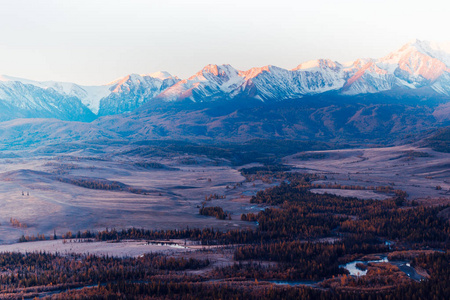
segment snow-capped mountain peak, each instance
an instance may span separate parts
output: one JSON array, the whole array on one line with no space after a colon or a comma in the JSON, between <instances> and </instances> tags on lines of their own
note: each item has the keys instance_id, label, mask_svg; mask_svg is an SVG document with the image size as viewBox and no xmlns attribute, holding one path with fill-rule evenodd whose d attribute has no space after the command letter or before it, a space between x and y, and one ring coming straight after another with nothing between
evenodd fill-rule
<instances>
[{"instance_id":1,"label":"snow-capped mountain peak","mask_svg":"<svg viewBox=\"0 0 450 300\"><path fill-rule=\"evenodd\" d=\"M100 100L100 106L99 115L106 115L115 114L132 111L148 101L158 96L162 92L175 84L179 81L178 77L174 77L167 72L162 71L154 73L141 75L137 74L130 74L111 83L110 94Z\"/></svg>"},{"instance_id":2,"label":"snow-capped mountain peak","mask_svg":"<svg viewBox=\"0 0 450 300\"><path fill-rule=\"evenodd\" d=\"M218 65L214 64L210 64L206 66L200 71L188 79L194 79L197 77L201 78L203 77L205 79L214 77L231 78L237 76L239 72L230 65L228 64Z\"/></svg>"},{"instance_id":3,"label":"snow-capped mountain peak","mask_svg":"<svg viewBox=\"0 0 450 300\"><path fill-rule=\"evenodd\" d=\"M450 66L450 42L446 43L433 42L427 41L423 41L415 39L403 46L401 50L404 48L415 48L417 51L439 60L443 62L448 66Z\"/></svg>"},{"instance_id":4,"label":"snow-capped mountain peak","mask_svg":"<svg viewBox=\"0 0 450 300\"><path fill-rule=\"evenodd\" d=\"M238 70L227 64L218 65L212 64L206 66L193 75L183 80L164 71L145 74L130 74L105 85L95 86L84 86L73 83L50 81L36 81L4 75L0 77L0 104L16 106L22 109L36 109L54 111L55 107L65 112L70 108L62 108L58 101L67 105L82 106L98 116L129 112L150 101L159 100L170 102L187 100L194 102L226 101L233 99L254 99L262 101L280 101L288 99L299 99L305 96L333 91L340 94L351 95L370 93L377 93L390 90L422 89L426 93L434 93L450 96L450 44L436 43L418 40L413 40L398 49L379 59L358 59L352 62L343 64L329 59L321 59L305 62L290 70L270 65L252 68L246 71Z\"/></svg>"},{"instance_id":5,"label":"snow-capped mountain peak","mask_svg":"<svg viewBox=\"0 0 450 300\"><path fill-rule=\"evenodd\" d=\"M173 76L168 72L164 71L159 71L157 72L152 73L145 75L145 74L141 76L150 76L150 77L162 80L173 78L177 78Z\"/></svg>"},{"instance_id":6,"label":"snow-capped mountain peak","mask_svg":"<svg viewBox=\"0 0 450 300\"><path fill-rule=\"evenodd\" d=\"M316 60L312 60L301 64L294 68L293 71L302 70L309 70L328 69L336 70L341 69L342 65L338 63L328 59L320 59Z\"/></svg>"},{"instance_id":7,"label":"snow-capped mountain peak","mask_svg":"<svg viewBox=\"0 0 450 300\"><path fill-rule=\"evenodd\" d=\"M174 101L188 99L195 102L199 101L201 102L207 99L211 100L220 97L227 97L227 94L231 93L241 85L243 84L244 80L239 74L239 71L227 64L221 65L210 64L206 66L201 70L187 79L180 81L161 93L157 98L167 101Z\"/></svg>"},{"instance_id":8,"label":"snow-capped mountain peak","mask_svg":"<svg viewBox=\"0 0 450 300\"><path fill-rule=\"evenodd\" d=\"M239 71L228 65L208 65L194 75L180 82L163 92L158 98L167 101L173 101L187 99L197 102L214 100L219 98L228 99L236 97L249 97L264 101L300 98L306 95L321 93L334 90L344 94L351 95L365 93L375 93L392 89L399 86L409 89L413 89L429 85L437 92L445 94L450 92L444 92L450 84L446 80L442 81L449 70L445 63L446 53L444 47L432 43L416 40L405 45L399 49L380 59L358 59L350 63L344 64L327 59L321 59L305 62L290 70L268 65L263 67L252 68L245 71Z\"/></svg>"},{"instance_id":9,"label":"snow-capped mountain peak","mask_svg":"<svg viewBox=\"0 0 450 300\"><path fill-rule=\"evenodd\" d=\"M406 44L397 51L392 52L388 55L378 60L377 64L380 68L384 69L393 74L400 79L412 84L417 87L423 86L438 79L445 72L450 72L449 64L450 66L450 55L443 51L432 47L437 47L435 43L433 45L429 42L416 40Z\"/></svg>"},{"instance_id":10,"label":"snow-capped mountain peak","mask_svg":"<svg viewBox=\"0 0 450 300\"><path fill-rule=\"evenodd\" d=\"M9 83L19 82L26 85L30 85L36 87L46 90L47 89L52 89L58 93L65 96L71 97L75 97L81 100L81 102L89 108L93 113L97 113L99 109L100 100L110 94L109 85L93 86L84 86L73 83L68 82L46 81L37 81L26 79L14 77L6 75L2 75L0 78L0 82Z\"/></svg>"},{"instance_id":11,"label":"snow-capped mountain peak","mask_svg":"<svg viewBox=\"0 0 450 300\"><path fill-rule=\"evenodd\" d=\"M265 72L271 72L271 68L274 66L268 65L267 66L259 67L252 68L246 71L240 71L239 74L240 76L245 78L246 79L250 79L256 77L262 73Z\"/></svg>"}]
</instances>

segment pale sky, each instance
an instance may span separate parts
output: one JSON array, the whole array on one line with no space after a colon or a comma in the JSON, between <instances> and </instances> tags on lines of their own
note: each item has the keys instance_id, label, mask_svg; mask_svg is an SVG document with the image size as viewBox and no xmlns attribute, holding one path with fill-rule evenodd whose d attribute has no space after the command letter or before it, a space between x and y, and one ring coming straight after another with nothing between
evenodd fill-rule
<instances>
[{"instance_id":1,"label":"pale sky","mask_svg":"<svg viewBox=\"0 0 450 300\"><path fill-rule=\"evenodd\" d=\"M68 81L88 85L103 84L131 73L144 74L164 70L183 78L190 76L209 64L230 64L241 70L270 64L290 69L305 61L320 58L328 58L342 62L351 61L361 57L381 57L415 38L439 42L450 41L450 5L447 1L383 0L319 0L297 1L275 0L228 0L224 1L132 0L123 1L107 0L0 0L0 74L38 80Z\"/></svg>"}]
</instances>

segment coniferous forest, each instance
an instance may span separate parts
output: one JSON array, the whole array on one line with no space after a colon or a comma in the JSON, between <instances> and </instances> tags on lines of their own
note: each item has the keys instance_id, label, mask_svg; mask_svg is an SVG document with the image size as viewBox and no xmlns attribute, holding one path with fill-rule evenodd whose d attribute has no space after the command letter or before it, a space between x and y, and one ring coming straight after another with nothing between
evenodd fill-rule
<instances>
[{"instance_id":1,"label":"coniferous forest","mask_svg":"<svg viewBox=\"0 0 450 300\"><path fill-rule=\"evenodd\" d=\"M328 194L319 194L309 191L319 177L315 175L288 172L280 167L240 170L249 181L258 179L281 180L281 184L259 191L250 201L266 208L258 213L247 213L240 216L241 221L259 224L255 229L216 230L212 227L203 229L189 228L178 230L155 230L136 228L67 233L60 237L71 243L100 241L117 242L128 240L138 240L146 242L180 240L200 246L200 255L147 254L139 257L124 258L89 255L34 253L0 253L0 285L5 298L38 296L59 299L154 299L199 299L203 298L242 299L448 299L450 292L450 222L442 215L450 206L425 206L406 200L406 194L399 190L391 190L392 198L385 200L365 200ZM198 214L223 219L230 217L220 206L202 206ZM367 273L363 276L353 276L343 266L351 261L360 261L356 267ZM419 275L413 277L399 265L399 261L406 263ZM229 256L229 264L215 264L216 255ZM388 256L390 261L372 262Z\"/></svg>"},{"instance_id":2,"label":"coniferous forest","mask_svg":"<svg viewBox=\"0 0 450 300\"><path fill-rule=\"evenodd\" d=\"M281 299L332 300L450 300L450 71L449 10L442 0L430 1L331 1L191 0L149 1L87 0L67 1L1 1L0 18L0 300L24 299L251 300Z\"/></svg>"}]
</instances>

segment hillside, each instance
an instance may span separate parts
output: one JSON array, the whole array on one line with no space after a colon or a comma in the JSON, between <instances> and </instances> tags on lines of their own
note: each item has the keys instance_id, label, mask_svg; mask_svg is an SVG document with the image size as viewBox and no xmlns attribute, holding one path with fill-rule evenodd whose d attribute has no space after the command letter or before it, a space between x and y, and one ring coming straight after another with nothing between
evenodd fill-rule
<instances>
[{"instance_id":1,"label":"hillside","mask_svg":"<svg viewBox=\"0 0 450 300\"><path fill-rule=\"evenodd\" d=\"M450 127L446 127L438 130L429 137L424 140L424 144L427 146L431 147L432 149L436 151L450 153Z\"/></svg>"}]
</instances>

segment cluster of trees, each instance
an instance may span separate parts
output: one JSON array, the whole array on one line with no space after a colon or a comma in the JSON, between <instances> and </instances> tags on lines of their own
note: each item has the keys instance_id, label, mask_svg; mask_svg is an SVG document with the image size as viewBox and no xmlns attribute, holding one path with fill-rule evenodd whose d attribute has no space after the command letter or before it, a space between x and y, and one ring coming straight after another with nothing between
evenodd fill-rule
<instances>
[{"instance_id":1,"label":"cluster of trees","mask_svg":"<svg viewBox=\"0 0 450 300\"><path fill-rule=\"evenodd\" d=\"M332 230L338 227L341 221L347 218L341 216L337 216L330 213L311 212L301 207L295 206L290 206L283 209L269 208L259 213L256 220L259 222L258 231L261 235L268 236L267 240L283 238L289 240L315 238L320 237L324 237L332 235Z\"/></svg>"},{"instance_id":2,"label":"cluster of trees","mask_svg":"<svg viewBox=\"0 0 450 300\"><path fill-rule=\"evenodd\" d=\"M249 213L245 214L241 214L241 220L244 221L254 222L258 220L258 214L252 213Z\"/></svg>"},{"instance_id":3,"label":"cluster of trees","mask_svg":"<svg viewBox=\"0 0 450 300\"><path fill-rule=\"evenodd\" d=\"M321 176L314 174L309 174L307 175L296 172L286 172L290 170L290 167L288 166L277 164L268 165L257 167L247 168L243 168L240 170L241 174L245 177L247 181L251 182L257 180L261 180L266 183L271 183L275 180L280 181L288 180L289 181L300 181L304 180L308 181L313 180L326 179L326 176Z\"/></svg>"},{"instance_id":4,"label":"cluster of trees","mask_svg":"<svg viewBox=\"0 0 450 300\"><path fill-rule=\"evenodd\" d=\"M72 178L57 177L58 181L82 187L91 189L106 190L123 190L126 186L126 185L120 182L114 181L102 180L98 179L84 178L70 179Z\"/></svg>"},{"instance_id":5,"label":"cluster of trees","mask_svg":"<svg viewBox=\"0 0 450 300\"><path fill-rule=\"evenodd\" d=\"M162 169L169 168L163 164L155 162L147 161L145 162L138 162L134 164L135 166L146 169Z\"/></svg>"},{"instance_id":6,"label":"cluster of trees","mask_svg":"<svg viewBox=\"0 0 450 300\"><path fill-rule=\"evenodd\" d=\"M252 197L251 202L265 204L276 205L281 208L268 208L257 215L247 214L240 219L259 222L258 230L262 232L275 232L278 237L299 238L306 238L328 236L332 234L361 234L412 243L439 243L443 247L447 247L450 243L450 223L438 215L440 211L444 210L450 206L427 207L415 206L405 206L404 195L400 190L396 197L389 200L380 201L374 200L363 200L352 197L344 197L328 194L316 194L309 191L311 186L305 178L291 183L282 182L279 186L269 188L264 191L260 191Z\"/></svg>"},{"instance_id":7,"label":"cluster of trees","mask_svg":"<svg viewBox=\"0 0 450 300\"><path fill-rule=\"evenodd\" d=\"M279 208L268 208L258 213L250 213L241 215L241 220L255 222L259 222L256 231L251 229L222 231L211 228L200 229L164 230L149 230L134 228L119 230L112 229L99 232L78 232L74 237L79 238L94 238L98 240L140 239L153 240L178 239L190 239L206 245L211 244L232 244L303 240L327 237L336 237L364 235L379 242L379 238L444 247L448 247L450 223L437 216L445 207L426 208L420 207L404 206L402 197L382 201L372 200L362 200L351 197L344 197L328 194L318 194L310 192L312 175L304 175L292 172L290 183L283 182L278 186L269 188L259 192L250 200L254 203L275 205ZM202 207L198 212L203 215L213 216L219 219L225 219L230 216L220 207Z\"/></svg>"},{"instance_id":8,"label":"cluster of trees","mask_svg":"<svg viewBox=\"0 0 450 300\"><path fill-rule=\"evenodd\" d=\"M310 188L335 189L356 190L372 190L380 192L389 193L394 193L396 196L401 197L406 197L407 193L406 192L401 190L397 190L390 186L369 186L349 185L335 184L320 184L312 183Z\"/></svg>"},{"instance_id":9,"label":"cluster of trees","mask_svg":"<svg viewBox=\"0 0 450 300\"><path fill-rule=\"evenodd\" d=\"M46 240L46 238L44 234L38 234L37 236L33 235L23 235L19 238L19 242L26 242L40 240Z\"/></svg>"},{"instance_id":10,"label":"cluster of trees","mask_svg":"<svg viewBox=\"0 0 450 300\"><path fill-rule=\"evenodd\" d=\"M273 175L277 175L282 172L286 172L291 170L291 167L286 165L277 164L273 164L271 165L267 165L255 167L248 168L244 168L240 169L240 171L243 176L254 175L258 174L261 175L266 175L268 174Z\"/></svg>"},{"instance_id":11,"label":"cluster of trees","mask_svg":"<svg viewBox=\"0 0 450 300\"><path fill-rule=\"evenodd\" d=\"M419 157L431 157L431 155L429 153L425 152L410 150L408 152L407 150L404 154L410 158Z\"/></svg>"},{"instance_id":12,"label":"cluster of trees","mask_svg":"<svg viewBox=\"0 0 450 300\"><path fill-rule=\"evenodd\" d=\"M231 187L228 185L227 184L226 189L231 189L229 188L235 189L242 186L242 183L238 182L236 183Z\"/></svg>"},{"instance_id":13,"label":"cluster of trees","mask_svg":"<svg viewBox=\"0 0 450 300\"><path fill-rule=\"evenodd\" d=\"M369 266L362 264L362 268L368 269L366 275L355 277L348 275L341 276L324 280L320 285L325 288L329 288L334 290L359 291L362 289L367 290L383 290L392 289L396 286L409 284L411 281L409 277L396 266L388 263L369 263Z\"/></svg>"},{"instance_id":14,"label":"cluster of trees","mask_svg":"<svg viewBox=\"0 0 450 300\"><path fill-rule=\"evenodd\" d=\"M427 143L433 150L443 152L450 153L450 125L449 127L438 129L436 133L432 136L427 139L426 138Z\"/></svg>"},{"instance_id":15,"label":"cluster of trees","mask_svg":"<svg viewBox=\"0 0 450 300\"><path fill-rule=\"evenodd\" d=\"M331 243L323 243L294 241L288 242L284 241L276 242L270 242L240 246L235 250L234 259L239 261L255 259L274 262L278 262L278 273L276 277L268 278L264 272L258 272L254 271L252 275L258 274L258 278L296 280L319 280L336 275L345 273L346 271L338 266L346 261L346 257L350 260L355 254L362 255L377 252L387 251L388 247L383 244L375 244L363 238L353 238L342 241ZM239 268L234 265L235 272L232 277L244 276ZM248 267L246 268L248 274Z\"/></svg>"},{"instance_id":16,"label":"cluster of trees","mask_svg":"<svg viewBox=\"0 0 450 300\"><path fill-rule=\"evenodd\" d=\"M26 229L28 227L27 224L21 222L17 219L13 218L10 218L10 223L12 227L14 227Z\"/></svg>"},{"instance_id":17,"label":"cluster of trees","mask_svg":"<svg viewBox=\"0 0 450 300\"><path fill-rule=\"evenodd\" d=\"M392 206L392 201L361 200L353 197L345 197L329 194L322 194L312 193L310 190L312 187L310 182L311 178L307 175L289 183L283 181L279 186L275 186L262 191L258 191L256 195L251 198L251 203L278 205L286 204L291 205L299 205L303 207L307 207L311 210L317 212L345 213L356 214L367 210L374 206L382 206L387 204L388 207Z\"/></svg>"},{"instance_id":18,"label":"cluster of trees","mask_svg":"<svg viewBox=\"0 0 450 300\"><path fill-rule=\"evenodd\" d=\"M214 199L225 199L226 197L225 195L211 194L208 196L209 195L205 196L205 201L210 201Z\"/></svg>"},{"instance_id":19,"label":"cluster of trees","mask_svg":"<svg viewBox=\"0 0 450 300\"><path fill-rule=\"evenodd\" d=\"M243 230L235 229L224 232L213 228L208 228L200 229L196 228L192 229L188 228L180 230L153 230L134 228L128 228L130 229L115 230L117 229L106 230L98 232L92 232L88 231L79 234L81 238L94 238L101 241L129 239L150 240L186 239L197 241L203 245L232 244L249 243L259 241L261 237L257 231L253 230Z\"/></svg>"},{"instance_id":20,"label":"cluster of trees","mask_svg":"<svg viewBox=\"0 0 450 300\"><path fill-rule=\"evenodd\" d=\"M151 280L152 276L169 274L174 271L182 271L190 269L198 269L203 268L209 265L209 260L199 260L191 258L187 259L183 258L175 258L157 254L147 254L137 258L116 258L104 256L84 255L80 255L64 256L56 254L42 253L29 253L25 254L17 253L0 253L0 270L2 274L0 277L0 288L3 290L14 288L21 288L62 284L110 282L120 280L125 280L142 281Z\"/></svg>"},{"instance_id":21,"label":"cluster of trees","mask_svg":"<svg viewBox=\"0 0 450 300\"><path fill-rule=\"evenodd\" d=\"M391 251L390 247L384 243L384 239L396 240L395 247L414 247L423 248L436 246L446 250L450 248L450 223L438 214L449 206L433 207L407 206L403 193L398 192L395 198L383 201L364 200L327 194L315 194L309 190L314 186L310 183L316 176L274 170L250 170L259 176L278 176L288 181L259 192L250 200L254 203L276 206L257 213L243 214L240 220L258 222L258 229L249 229L222 231L211 228L174 230L151 230L132 228L119 230L109 229L99 232L86 231L65 235L81 239L94 239L102 241L128 239L152 240L189 239L204 244L236 244L233 257L238 263L225 267L216 267L205 279L241 278L247 281L246 290L242 285L226 284L198 283L199 277L170 277L163 280L158 276L180 274L185 270L203 268L209 264L208 260L178 259L160 255L149 255L139 258L127 258L123 259L91 256L64 257L47 254L0 254L0 274L0 288L22 287L60 283L109 283L95 288L58 294L59 298L91 297L98 296L116 298L145 298L150 295L154 297L191 299L192 294L196 298L211 297L226 299L240 297L252 299L288 299L301 297L305 299L410 299L411 295L426 298L430 295L437 299L446 299L450 292L448 287L450 252L418 257L413 261L413 265L422 267L432 273L432 278L424 283L409 283L374 293L347 293L338 289L332 292L298 287L297 288L253 285L248 281L258 279L317 280L343 275L346 271L338 266L367 254ZM229 215L220 207L201 207L200 214L224 219ZM336 279L345 285L366 286L374 282L351 280L347 276ZM379 277L377 282L393 283L392 278ZM324 242L318 238L332 237L332 242Z\"/></svg>"},{"instance_id":22,"label":"cluster of trees","mask_svg":"<svg viewBox=\"0 0 450 300\"><path fill-rule=\"evenodd\" d=\"M442 207L416 207L413 209L406 209L398 208L385 211L380 209L370 211L361 216L359 220L347 220L342 222L340 230L346 232L375 235L388 238L389 239L398 240L416 243L435 242L441 242L444 246L450 244L450 222L438 216L438 213L448 206Z\"/></svg>"},{"instance_id":23,"label":"cluster of trees","mask_svg":"<svg viewBox=\"0 0 450 300\"><path fill-rule=\"evenodd\" d=\"M327 156L326 155L325 153L304 153L294 156L295 159L302 160L319 159L323 159Z\"/></svg>"},{"instance_id":24,"label":"cluster of trees","mask_svg":"<svg viewBox=\"0 0 450 300\"><path fill-rule=\"evenodd\" d=\"M97 298L108 299L152 299L159 298L164 299L168 298L173 299L244 299L252 300L267 299L293 299L316 300L399 300L422 299L448 299L450 295L450 287L448 283L450 279L449 265L450 261L450 253L432 255L416 259L414 263L421 264L428 268L433 269L434 273L430 279L423 282L410 282L406 284L394 285L392 289L369 290L362 292L339 290L315 289L302 286L292 287L258 282L254 279L253 283L247 281L245 286L242 282L229 282L223 283L219 282L211 283L185 280L179 281L174 280L170 281L154 280L144 283L129 282L122 280L91 288L67 291L55 296L59 299L72 299L76 298L91 299Z\"/></svg>"},{"instance_id":25,"label":"cluster of trees","mask_svg":"<svg viewBox=\"0 0 450 300\"><path fill-rule=\"evenodd\" d=\"M82 178L75 178L77 179L72 178L58 177L57 180L61 182L70 184L90 189L105 190L125 191L136 194L146 194L150 192L142 189L137 189L129 186L123 183L116 181L111 181L102 179Z\"/></svg>"},{"instance_id":26,"label":"cluster of trees","mask_svg":"<svg viewBox=\"0 0 450 300\"><path fill-rule=\"evenodd\" d=\"M227 219L231 220L231 216L230 213L226 212L224 212L222 208L218 206L214 206L216 207L202 207L199 209L199 213L200 215L209 216L213 216L220 220L224 220Z\"/></svg>"}]
</instances>

